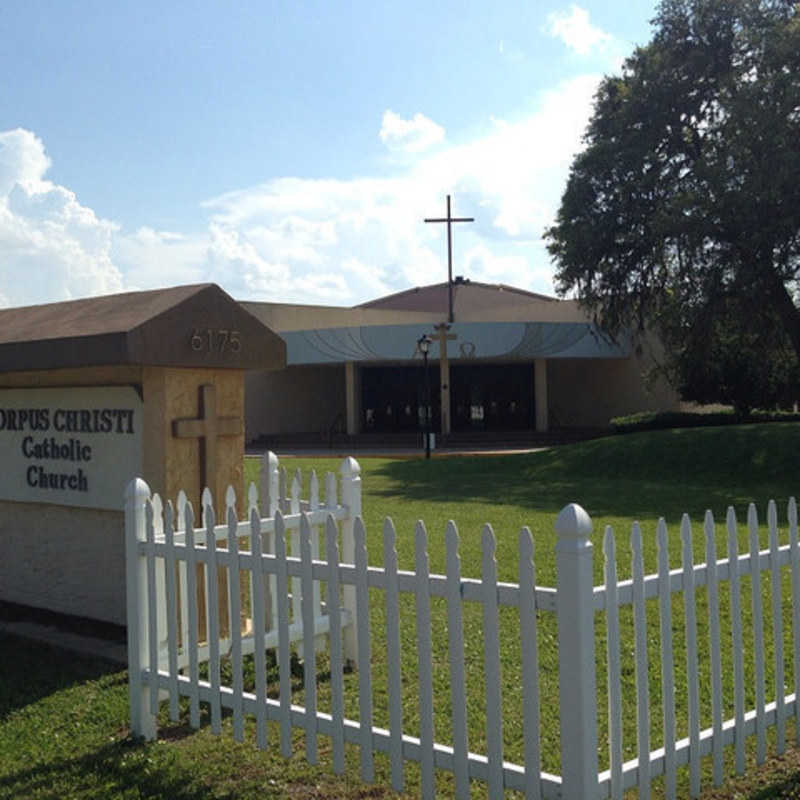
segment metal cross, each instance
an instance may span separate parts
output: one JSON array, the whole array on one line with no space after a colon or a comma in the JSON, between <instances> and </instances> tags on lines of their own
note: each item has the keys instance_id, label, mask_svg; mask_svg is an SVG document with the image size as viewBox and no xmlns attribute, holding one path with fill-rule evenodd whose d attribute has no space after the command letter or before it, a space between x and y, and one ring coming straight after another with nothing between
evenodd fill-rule
<instances>
[{"instance_id":1,"label":"metal cross","mask_svg":"<svg viewBox=\"0 0 800 800\"><path fill-rule=\"evenodd\" d=\"M447 194L447 216L444 218L425 218L423 222L430 223L447 223L448 249L448 288L449 310L448 320L451 324L454 320L453 311L452 276L452 223L457 222L473 222L475 218L455 218L451 216L451 196Z\"/></svg>"}]
</instances>

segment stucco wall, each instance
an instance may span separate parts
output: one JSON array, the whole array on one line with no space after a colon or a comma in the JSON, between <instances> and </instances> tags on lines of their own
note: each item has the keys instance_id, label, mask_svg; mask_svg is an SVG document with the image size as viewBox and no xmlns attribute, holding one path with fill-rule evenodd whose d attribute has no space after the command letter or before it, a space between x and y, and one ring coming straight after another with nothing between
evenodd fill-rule
<instances>
[{"instance_id":1,"label":"stucco wall","mask_svg":"<svg viewBox=\"0 0 800 800\"><path fill-rule=\"evenodd\" d=\"M50 505L0 501L0 581L2 599L17 603L125 625L124 514L120 512Z\"/></svg>"},{"instance_id":2,"label":"stucco wall","mask_svg":"<svg viewBox=\"0 0 800 800\"><path fill-rule=\"evenodd\" d=\"M246 440L251 441L262 435L276 433L302 433L327 431L336 418L340 416L341 425L345 426L345 367L341 364L329 366L292 366L280 371L246 373L245 386Z\"/></svg>"},{"instance_id":3,"label":"stucco wall","mask_svg":"<svg viewBox=\"0 0 800 800\"><path fill-rule=\"evenodd\" d=\"M244 418L244 373L239 370L162 368L158 367L144 367L145 446L144 451L144 475L151 488L174 501L182 488L198 510L202 490L201 461L201 441L196 438L175 438L172 433L172 422L178 418L197 418L199 411L199 389L204 383L215 386L217 411L220 416ZM219 437L217 441L217 465L216 486L212 488L217 508L224 507L224 497L227 486L232 484L238 496L242 498L244 439L243 435Z\"/></svg>"},{"instance_id":4,"label":"stucco wall","mask_svg":"<svg viewBox=\"0 0 800 800\"><path fill-rule=\"evenodd\" d=\"M124 521L123 511L108 511L47 504L0 501L0 597L4 600L60 612L90 617L118 624L125 624ZM15 372L0 374L0 388L32 387L142 385L142 367L124 366Z\"/></svg>"},{"instance_id":5,"label":"stucco wall","mask_svg":"<svg viewBox=\"0 0 800 800\"><path fill-rule=\"evenodd\" d=\"M611 418L640 411L651 410L667 410L677 407L679 396L661 379L651 385L643 378L648 365L638 357L618 359L555 359L547 361L548 381L548 393L551 427L603 427L608 425Z\"/></svg>"},{"instance_id":6,"label":"stucco wall","mask_svg":"<svg viewBox=\"0 0 800 800\"><path fill-rule=\"evenodd\" d=\"M124 513L41 503L0 501L0 598L21 604L118 623L125 624ZM109 367L7 374L0 376L0 386L81 386L131 384L141 385L144 401L143 476L153 490L174 501L180 489L184 489L198 512L202 483L200 439L173 437L172 422L179 418L197 419L200 409L200 386L211 383L216 389L217 414L244 420L244 374L242 370L147 367ZM224 505L224 491L230 483L242 499L244 433L217 439L215 496L217 509Z\"/></svg>"}]
</instances>

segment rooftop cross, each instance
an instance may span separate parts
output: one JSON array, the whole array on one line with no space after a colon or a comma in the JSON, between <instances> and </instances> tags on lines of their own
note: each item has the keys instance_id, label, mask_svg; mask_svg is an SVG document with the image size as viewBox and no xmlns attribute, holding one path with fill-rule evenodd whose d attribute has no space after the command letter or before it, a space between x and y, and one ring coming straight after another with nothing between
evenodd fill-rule
<instances>
[{"instance_id":1,"label":"rooftop cross","mask_svg":"<svg viewBox=\"0 0 800 800\"><path fill-rule=\"evenodd\" d=\"M430 223L447 223L448 261L448 289L449 311L448 320L451 324L454 320L453 311L452 276L452 223L457 222L473 222L475 218L455 218L451 216L451 196L447 194L447 216L444 218L425 218L423 222Z\"/></svg>"}]
</instances>

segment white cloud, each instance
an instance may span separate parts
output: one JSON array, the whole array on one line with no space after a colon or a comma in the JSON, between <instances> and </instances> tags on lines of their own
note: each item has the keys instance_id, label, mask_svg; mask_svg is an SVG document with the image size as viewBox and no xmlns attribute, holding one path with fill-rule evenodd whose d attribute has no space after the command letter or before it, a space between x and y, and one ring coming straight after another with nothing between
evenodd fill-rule
<instances>
[{"instance_id":1,"label":"white cloud","mask_svg":"<svg viewBox=\"0 0 800 800\"><path fill-rule=\"evenodd\" d=\"M546 293L552 292L550 260L540 236L554 216L572 159L590 113L599 76L586 75L565 82L538 96L534 112L516 119L490 120L482 134L461 142L440 140L437 148L410 153L393 176L344 179L279 178L212 198L201 205L202 218L194 231L166 231L147 226L128 233L79 203L73 193L44 179L50 163L41 141L29 131L0 132L0 303L20 304L119 291L213 280L238 299L351 305L412 286L443 281L446 277L446 241L444 225L425 225L422 218L444 216L444 195L453 194L453 214L476 217L475 223L455 226L453 271L477 281L500 282ZM384 133L392 128L384 116Z\"/></svg>"},{"instance_id":2,"label":"white cloud","mask_svg":"<svg viewBox=\"0 0 800 800\"><path fill-rule=\"evenodd\" d=\"M347 258L342 263L342 272L350 276L350 280L356 280L365 292L367 297L374 298L389 294L397 289L391 281L391 277L385 269L373 266L354 258Z\"/></svg>"},{"instance_id":3,"label":"white cloud","mask_svg":"<svg viewBox=\"0 0 800 800\"><path fill-rule=\"evenodd\" d=\"M588 11L577 5L571 4L568 12L553 12L548 15L548 31L552 37L561 39L568 47L581 55L589 55L594 48L612 43L612 38L610 34L591 24Z\"/></svg>"},{"instance_id":4,"label":"white cloud","mask_svg":"<svg viewBox=\"0 0 800 800\"><path fill-rule=\"evenodd\" d=\"M207 268L206 261L208 244L207 235L189 235L165 231L157 231L149 227L143 227L132 233L118 232L113 238L111 256L123 273L126 290L139 290L171 285L199 283L213 280Z\"/></svg>"},{"instance_id":5,"label":"white cloud","mask_svg":"<svg viewBox=\"0 0 800 800\"><path fill-rule=\"evenodd\" d=\"M442 281L446 276L446 247L443 226L424 225L422 217L444 215L444 195L453 194L455 215L464 215L466 206L476 218L476 224L458 226L454 236L454 270L476 280L509 283L543 292L552 292L549 258L541 241L542 231L553 219L572 158L579 148L599 76L581 76L540 95L536 113L514 121L495 120L482 136L461 144L445 144L432 152L418 154L399 177L340 180L279 179L212 199L205 204L217 231L234 231L249 242L248 257L228 255L232 285L251 298L329 303L354 303L411 286ZM265 260L257 267L256 252Z\"/></svg>"},{"instance_id":6,"label":"white cloud","mask_svg":"<svg viewBox=\"0 0 800 800\"><path fill-rule=\"evenodd\" d=\"M445 136L444 128L420 113L416 113L412 118L407 120L390 110L386 110L383 116L379 136L382 142L391 149L409 153L420 153L443 141Z\"/></svg>"},{"instance_id":7,"label":"white cloud","mask_svg":"<svg viewBox=\"0 0 800 800\"><path fill-rule=\"evenodd\" d=\"M530 277L530 266L524 255L507 255L499 256L485 244L481 243L468 251L465 255L464 260L468 276L480 276L484 281L494 283L503 283L518 286L528 284Z\"/></svg>"},{"instance_id":8,"label":"white cloud","mask_svg":"<svg viewBox=\"0 0 800 800\"><path fill-rule=\"evenodd\" d=\"M7 197L17 184L32 193L41 188L43 176L52 164L46 153L42 141L29 131L19 128L0 133L0 198Z\"/></svg>"},{"instance_id":9,"label":"white cloud","mask_svg":"<svg viewBox=\"0 0 800 800\"><path fill-rule=\"evenodd\" d=\"M111 243L116 227L112 222L98 218L92 210L80 204L72 192L45 179L50 162L41 140L30 131L16 129L0 133L0 302L10 305L22 305L119 291L122 286L122 276L110 258Z\"/></svg>"}]
</instances>

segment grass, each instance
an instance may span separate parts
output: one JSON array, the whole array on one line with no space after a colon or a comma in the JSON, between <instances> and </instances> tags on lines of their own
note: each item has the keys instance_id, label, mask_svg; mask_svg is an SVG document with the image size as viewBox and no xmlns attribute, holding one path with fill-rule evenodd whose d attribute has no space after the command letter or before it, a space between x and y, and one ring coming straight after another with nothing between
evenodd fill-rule
<instances>
[{"instance_id":1,"label":"grass","mask_svg":"<svg viewBox=\"0 0 800 800\"><path fill-rule=\"evenodd\" d=\"M627 538L633 518L642 522L647 572L655 570L654 530L658 514L670 524L672 565L680 563L677 524L684 510L698 523L709 506L720 521L731 502L742 520L747 502L754 499L762 512L769 497L783 501L797 489L793 482L800 435L800 424L775 424L664 431L611 438L529 455L435 459L365 459L361 462L370 563L382 563L381 528L384 514L391 514L397 528L400 568L413 569L413 525L421 517L427 524L432 571L444 571L443 527L451 517L459 524L463 576L480 576L480 533L484 522L493 522L500 580L515 580L518 529L526 523L535 535L537 583L555 586L554 518L565 503L578 500L594 519L595 583L602 582L601 530L609 523L616 531L621 576L629 573ZM378 759L376 786L363 786L358 779L357 751L348 747L348 769L344 778L331 775L324 752L322 767L309 767L303 757L301 732L296 734L295 755L286 762L273 750L260 754L252 744L252 731L244 746L231 741L229 726L225 736L212 738L207 727L192 733L183 719L178 725L161 718L158 743L135 743L128 737L126 676L112 668L11 639L0 640L1 651L15 655L0 662L0 797L221 797L282 796L347 798L392 796L385 759ZM515 613L509 608L501 614L505 757L520 758L519 678ZM558 692L553 620L542 617L540 633L544 767L558 773L558 723L550 699ZM480 607L466 607L464 616L467 662L471 749L484 752ZM710 796L800 797L797 760L792 753L739 781L725 785L729 793ZM435 723L437 741L450 740L446 615L443 605L433 600ZM403 660L407 699L406 731L413 734L416 723L414 598L404 603ZM382 595L374 592L371 607L377 724L385 724L385 666L381 639ZM623 685L626 757L632 757L633 673L627 670ZM338 470L338 460L286 459L287 469ZM357 718L357 674L346 676L346 713ZM673 609L678 671L682 665L681 605ZM598 625L597 652L598 685L602 687L605 670L604 639ZM651 651L650 696L659 697L658 654ZM606 717L602 700L599 721L602 763ZM623 634L628 650L632 639L630 620L623 615ZM416 770L407 769L409 796L416 794ZM694 525L696 560L703 560L698 524ZM444 797L453 792L447 776L441 776L439 788ZM652 711L653 739L658 741L658 712ZM657 630L656 609L648 607L649 624ZM320 702L324 707L327 683L320 679ZM486 787L475 782L473 795L482 797ZM246 468L252 476L257 464L248 458ZM300 679L294 700L303 703ZM703 708L703 725L709 724L710 710ZM791 682L791 662L787 657L787 685ZM685 712L679 712L679 732L685 724ZM705 596L699 592L700 620ZM273 745L278 731L270 730Z\"/></svg>"},{"instance_id":2,"label":"grass","mask_svg":"<svg viewBox=\"0 0 800 800\"><path fill-rule=\"evenodd\" d=\"M273 753L261 754L248 744L235 744L229 735L213 737L207 726L195 733L184 724L171 724L162 716L158 741L146 744L132 740L127 729L127 673L112 665L0 634L0 650L5 654L0 672L0 798L162 798L172 800L199 800L207 798L241 798L245 800L267 797L324 798L382 797L391 794L389 790L361 786L354 769L341 779L306 763L300 752L286 761Z\"/></svg>"}]
</instances>

